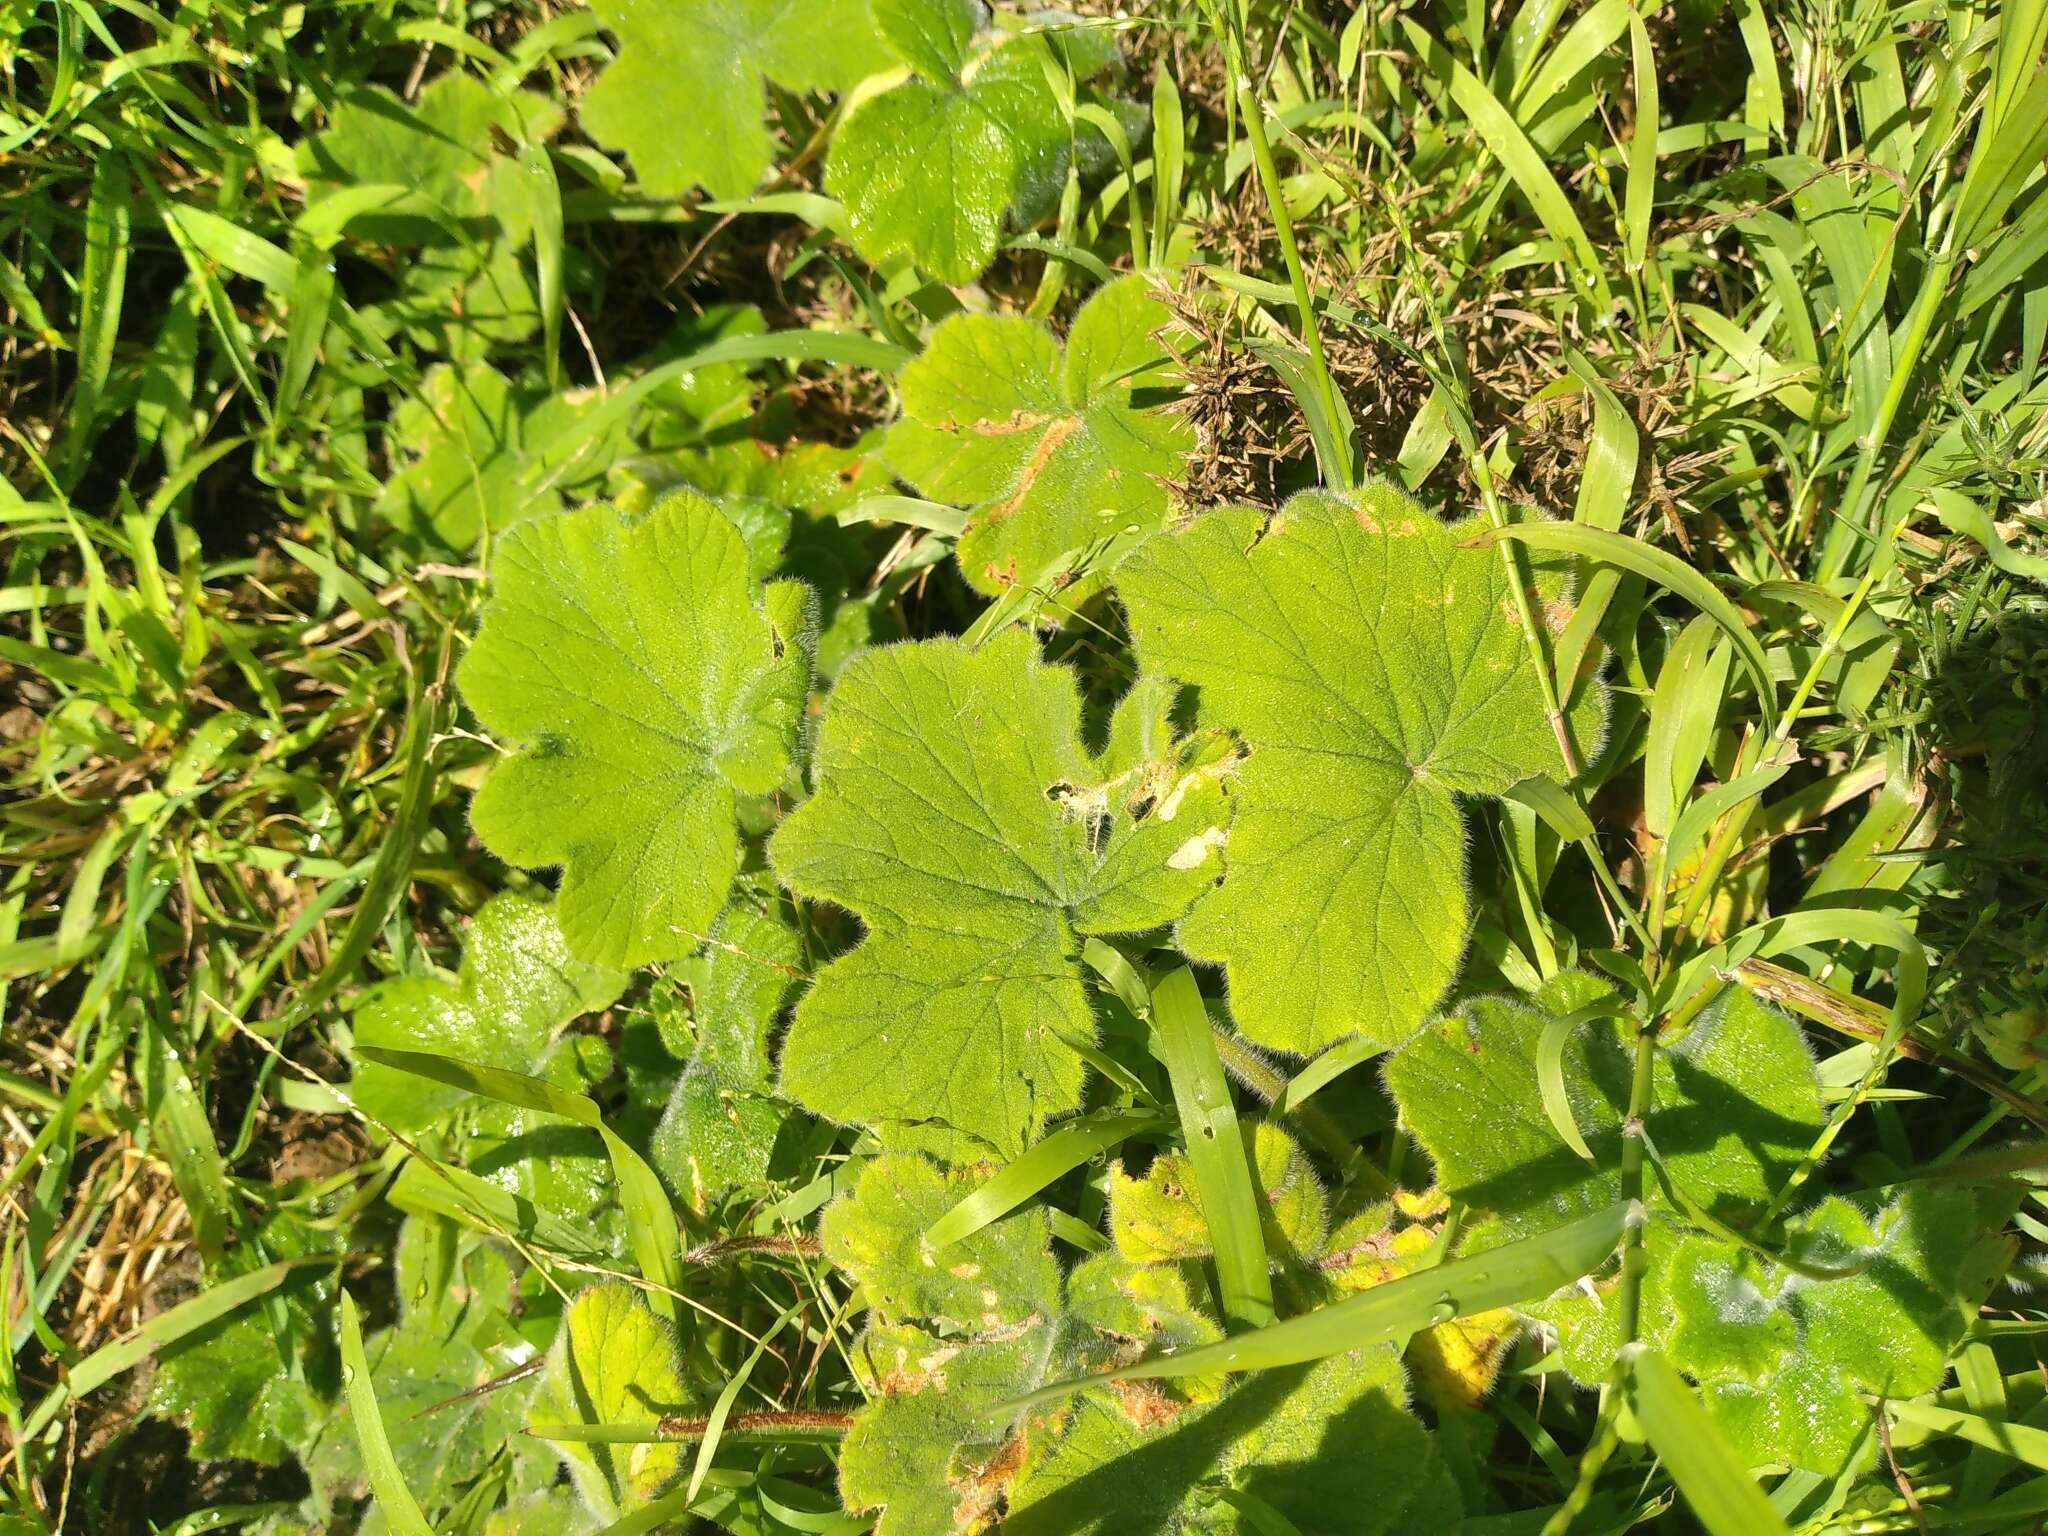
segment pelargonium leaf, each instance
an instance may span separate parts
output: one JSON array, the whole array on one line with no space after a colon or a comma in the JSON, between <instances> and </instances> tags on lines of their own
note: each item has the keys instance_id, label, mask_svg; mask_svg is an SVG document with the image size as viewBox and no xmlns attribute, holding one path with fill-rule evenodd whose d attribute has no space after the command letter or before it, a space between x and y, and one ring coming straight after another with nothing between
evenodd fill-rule
<instances>
[{"instance_id":1,"label":"pelargonium leaf","mask_svg":"<svg viewBox=\"0 0 2048 1536\"><path fill-rule=\"evenodd\" d=\"M1248 1036L1279 1049L1306 1053L1353 1033L1393 1046L1415 1031L1451 980L1469 932L1460 796L1496 796L1529 775L1561 772L1560 754L1498 551L1462 547L1475 524L1446 527L1390 486L1372 484L1351 496L1303 492L1269 521L1254 508L1225 508L1139 546L1116 574L1143 669L1197 687L1203 722L1238 732L1248 749L1221 885L1179 926L1179 944L1191 958L1227 965L1233 1013ZM1536 609L1556 625L1569 616L1568 585L1560 567L1537 566ZM1602 727L1604 694L1590 686L1568 722L1584 753Z\"/></svg>"},{"instance_id":2,"label":"pelargonium leaf","mask_svg":"<svg viewBox=\"0 0 2048 1536\"><path fill-rule=\"evenodd\" d=\"M973 40L989 16L981 0L881 0L875 16L890 47L917 78L860 102L838 128L827 165L827 186L848 208L856 250L877 264L903 253L943 283L973 282L996 255L1006 212L1015 207L1029 212L1057 193L1076 139L1049 82L1049 71L1068 68L1078 81L1103 69L1115 52L1087 30L1012 36L974 52ZM1084 129L1081 148L1091 159L1108 146L1093 129Z\"/></svg>"},{"instance_id":3,"label":"pelargonium leaf","mask_svg":"<svg viewBox=\"0 0 2048 1536\"><path fill-rule=\"evenodd\" d=\"M924 353L906 368L900 380L905 417L891 430L883 452L890 465L928 497L973 507L957 552L970 584L991 595L1035 577L1059 555L1128 526L1155 526L1170 502L1162 480L1177 471L1193 440L1180 418L1133 404L1133 387L1156 380L1169 357L1154 337L1168 317L1164 306L1138 277L1126 277L1099 290L1078 312L1064 354L1044 326L1020 316L958 315L940 323Z\"/></svg>"},{"instance_id":4,"label":"pelargonium leaf","mask_svg":"<svg viewBox=\"0 0 2048 1536\"><path fill-rule=\"evenodd\" d=\"M541 1390L560 1422L644 1428L690 1408L691 1397L681 1377L677 1340L634 1288L621 1282L606 1282L580 1291L569 1304L557 1339L548 1356ZM682 1471L684 1446L674 1441L615 1444L565 1441L556 1443L587 1506L603 1520L612 1520L650 1499Z\"/></svg>"},{"instance_id":5,"label":"pelargonium leaf","mask_svg":"<svg viewBox=\"0 0 2048 1536\"><path fill-rule=\"evenodd\" d=\"M740 861L735 797L776 790L784 780L808 684L804 605L786 583L765 589L752 579L744 537L726 514L697 494L677 491L638 520L604 505L518 524L499 542L482 628L459 673L462 691L485 728L513 750L495 766L473 804L473 823L486 846L515 865L563 867L557 914L572 951L591 963L627 966L691 953L723 905Z\"/></svg>"},{"instance_id":6,"label":"pelargonium leaf","mask_svg":"<svg viewBox=\"0 0 2048 1536\"><path fill-rule=\"evenodd\" d=\"M592 9L619 42L618 55L591 87L579 108L582 124L598 142L628 154L642 189L652 197L678 198L700 183L716 197L739 198L752 191L773 159L775 141L764 121L764 76L794 91L844 90L889 62L861 6L841 0L691 0L684 4L645 4L630 0L597 0ZM669 103L687 103L686 111L666 111Z\"/></svg>"},{"instance_id":7,"label":"pelargonium leaf","mask_svg":"<svg viewBox=\"0 0 2048 1536\"><path fill-rule=\"evenodd\" d=\"M357 1004L353 1030L356 1044L438 1054L484 1066L531 1072L558 1030L571 1019L608 1006L623 991L624 972L579 961L569 952L552 907L509 892L492 898L478 913L465 940L461 965L456 977L400 977L369 988ZM428 1125L468 1098L463 1092L376 1063L362 1062L356 1069L350 1093L366 1114L398 1131L412 1131Z\"/></svg>"},{"instance_id":8,"label":"pelargonium leaf","mask_svg":"<svg viewBox=\"0 0 2048 1536\"><path fill-rule=\"evenodd\" d=\"M1140 682L1120 705L1101 756L1083 748L1079 691L1071 671L1042 664L1031 636L1012 630L978 652L947 639L874 650L848 664L828 703L818 744L815 797L788 816L769 847L776 874L800 896L842 904L868 924L866 941L824 969L798 1007L782 1053L782 1088L820 1116L878 1127L889 1141L972 1155L1020 1152L1051 1116L1078 1107L1084 1068L1066 1041L1093 1041L1094 1022L1078 963L1079 935L1142 931L1171 922L1215 879L1213 849L1229 811L1221 781L1230 764L1214 737L1177 740L1168 719L1172 688Z\"/></svg>"}]
</instances>

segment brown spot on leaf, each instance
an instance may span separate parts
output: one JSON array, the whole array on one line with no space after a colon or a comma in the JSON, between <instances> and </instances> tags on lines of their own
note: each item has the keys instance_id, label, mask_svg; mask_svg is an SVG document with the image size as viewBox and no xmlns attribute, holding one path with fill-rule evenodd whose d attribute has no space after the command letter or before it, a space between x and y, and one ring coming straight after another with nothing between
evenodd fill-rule
<instances>
[{"instance_id":1,"label":"brown spot on leaf","mask_svg":"<svg viewBox=\"0 0 2048 1536\"><path fill-rule=\"evenodd\" d=\"M1008 1438L990 1459L951 1481L961 1495L953 1516L953 1529L962 1536L973 1536L999 1523L1006 1507L1008 1489L1022 1467L1027 1441L1022 1433Z\"/></svg>"},{"instance_id":2,"label":"brown spot on leaf","mask_svg":"<svg viewBox=\"0 0 2048 1536\"><path fill-rule=\"evenodd\" d=\"M1043 436L1033 450L1011 495L990 507L986 514L986 520L992 523L1004 521L1018 509L1029 494L1037 479L1058 449L1081 425L1078 417L1067 416L1055 419L1046 429Z\"/></svg>"},{"instance_id":3,"label":"brown spot on leaf","mask_svg":"<svg viewBox=\"0 0 2048 1536\"><path fill-rule=\"evenodd\" d=\"M1125 1415L1138 1430L1148 1432L1170 1422L1184 1411L1185 1405L1149 1381L1128 1380L1110 1382Z\"/></svg>"}]
</instances>

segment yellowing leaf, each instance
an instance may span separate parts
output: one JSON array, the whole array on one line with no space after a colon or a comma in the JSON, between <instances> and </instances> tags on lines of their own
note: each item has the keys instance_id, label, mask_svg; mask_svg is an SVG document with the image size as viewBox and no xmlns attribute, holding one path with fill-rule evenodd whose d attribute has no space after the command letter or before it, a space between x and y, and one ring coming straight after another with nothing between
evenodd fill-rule
<instances>
[{"instance_id":1,"label":"yellowing leaf","mask_svg":"<svg viewBox=\"0 0 2048 1536\"><path fill-rule=\"evenodd\" d=\"M900 382L906 418L891 430L884 451L888 463L928 497L973 507L957 553L970 584L991 595L1035 578L1058 556L1108 534L1156 525L1170 501L1163 480L1178 471L1193 435L1179 418L1133 404L1133 386L1155 380L1167 355L1154 338L1168 314L1139 278L1130 276L1098 290L1076 317L1064 355L1044 326L1019 316L956 315L937 327L925 352L905 369Z\"/></svg>"}]
</instances>

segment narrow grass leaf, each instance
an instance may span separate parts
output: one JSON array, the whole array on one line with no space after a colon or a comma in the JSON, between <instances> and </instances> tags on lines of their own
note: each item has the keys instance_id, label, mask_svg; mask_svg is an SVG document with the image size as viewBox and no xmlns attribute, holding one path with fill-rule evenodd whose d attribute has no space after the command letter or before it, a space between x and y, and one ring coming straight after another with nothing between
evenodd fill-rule
<instances>
[{"instance_id":1,"label":"narrow grass leaf","mask_svg":"<svg viewBox=\"0 0 2048 1536\"><path fill-rule=\"evenodd\" d=\"M1629 1345L1626 1355L1630 1402L1645 1433L1694 1513L1710 1536L1789 1536L1788 1527L1738 1460L1690 1386L1661 1356L1645 1345Z\"/></svg>"},{"instance_id":2,"label":"narrow grass leaf","mask_svg":"<svg viewBox=\"0 0 2048 1536\"><path fill-rule=\"evenodd\" d=\"M592 1101L531 1076L471 1064L428 1053L358 1046L358 1057L433 1080L512 1106L560 1116L598 1132L610 1157L640 1274L658 1288L648 1301L657 1313L672 1322L680 1320L676 1294L682 1286L680 1234L674 1211L658 1176L639 1154L606 1126Z\"/></svg>"},{"instance_id":3,"label":"narrow grass leaf","mask_svg":"<svg viewBox=\"0 0 2048 1536\"><path fill-rule=\"evenodd\" d=\"M1208 1014L1191 969L1182 965L1157 982L1152 989L1153 1011L1203 1212L1211 1235L1224 1316L1233 1326L1258 1328L1273 1321L1274 1307L1258 1200L1227 1077L1222 1068Z\"/></svg>"},{"instance_id":4,"label":"narrow grass leaf","mask_svg":"<svg viewBox=\"0 0 2048 1536\"><path fill-rule=\"evenodd\" d=\"M1713 619L1730 637L1757 690L1759 704L1768 726L1776 723L1775 697L1769 663L1762 646L1734 603L1700 573L1670 553L1620 533L1576 523L1530 521L1494 529L1482 536L1487 542L1509 539L1536 547L1560 549L1634 572L1682 597Z\"/></svg>"},{"instance_id":5,"label":"narrow grass leaf","mask_svg":"<svg viewBox=\"0 0 2048 1536\"><path fill-rule=\"evenodd\" d=\"M1536 1053L1536 1069L1541 1100L1546 1115L1562 1140L1589 1165L1597 1162L1573 1116L1563 1074L1563 1054L1574 1030L1587 1020L1578 1014L1568 1014L1551 1018L1544 1026Z\"/></svg>"},{"instance_id":6,"label":"narrow grass leaf","mask_svg":"<svg viewBox=\"0 0 2048 1536\"><path fill-rule=\"evenodd\" d=\"M433 1530L420 1510L397 1465L376 1396L353 1298L344 1291L341 1301L341 1346L347 1397L366 1474L387 1526L398 1536L434 1536Z\"/></svg>"},{"instance_id":7,"label":"narrow grass leaf","mask_svg":"<svg viewBox=\"0 0 2048 1536\"><path fill-rule=\"evenodd\" d=\"M954 1206L926 1231L926 1242L936 1250L967 1237L1021 1205L1077 1166L1134 1136L1164 1128L1164 1123L1158 1115L1139 1112L1085 1118L1058 1128L1000 1170Z\"/></svg>"}]
</instances>

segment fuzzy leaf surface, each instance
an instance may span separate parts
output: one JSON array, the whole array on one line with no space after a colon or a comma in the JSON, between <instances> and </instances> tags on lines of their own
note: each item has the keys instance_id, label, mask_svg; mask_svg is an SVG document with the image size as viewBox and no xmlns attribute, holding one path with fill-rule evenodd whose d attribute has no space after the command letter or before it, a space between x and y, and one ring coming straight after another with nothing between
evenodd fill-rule
<instances>
[{"instance_id":1,"label":"fuzzy leaf surface","mask_svg":"<svg viewBox=\"0 0 2048 1536\"><path fill-rule=\"evenodd\" d=\"M740 861L735 796L772 792L786 776L810 669L788 602L767 607L785 588L764 589L752 578L747 544L731 519L699 495L678 491L637 521L604 505L519 524L500 543L483 626L459 673L462 691L483 725L509 748L474 800L472 820L483 841L502 858L525 867L562 866L557 913L572 952L593 963L627 966L690 954L723 905Z\"/></svg>"},{"instance_id":2,"label":"fuzzy leaf surface","mask_svg":"<svg viewBox=\"0 0 2048 1536\"><path fill-rule=\"evenodd\" d=\"M1059 555L1130 525L1156 525L1170 501L1162 480L1178 471L1193 434L1180 418L1133 405L1133 387L1157 380L1167 355L1154 338L1168 313L1139 277L1126 277L1098 290L1076 317L1064 352L1043 325L1019 316L955 315L940 324L925 351L900 377L905 416L889 433L884 454L891 466L929 498L973 507L957 549L962 569L975 588L991 595L1036 576Z\"/></svg>"},{"instance_id":3,"label":"fuzzy leaf surface","mask_svg":"<svg viewBox=\"0 0 2048 1536\"><path fill-rule=\"evenodd\" d=\"M768 1036L801 972L802 944L772 893L746 890L744 881L702 950L675 969L689 991L696 1034L686 1065L654 1134L649 1154L674 1188L698 1211L732 1185L765 1179L774 1145L789 1109L774 1098Z\"/></svg>"},{"instance_id":4,"label":"fuzzy leaf surface","mask_svg":"<svg viewBox=\"0 0 2048 1536\"><path fill-rule=\"evenodd\" d=\"M1577 1027L1565 1047L1563 1075L1574 1118L1596 1160L1590 1166L1564 1144L1541 1106L1536 1063L1538 1045L1549 1020L1607 996L1607 986L1581 972L1555 977L1536 1007L1498 994L1473 998L1423 1033L1388 1063L1386 1080L1417 1139L1431 1155L1445 1192L1498 1222L1504 1238L1530 1236L1620 1199L1620 1133L1628 1102L1633 1050L1629 1028L1618 1019L1593 1019ZM1698 1207L1737 1225L1760 1209L1809 1148L1825 1117L1816 1072L1797 1027L1744 990L1734 987L1703 1011L1689 1034L1656 1056L1650 1134L1676 1184Z\"/></svg>"},{"instance_id":5,"label":"fuzzy leaf surface","mask_svg":"<svg viewBox=\"0 0 2048 1536\"><path fill-rule=\"evenodd\" d=\"M1235 731L1248 747L1221 885L1179 927L1180 947L1192 958L1227 965L1233 1013L1247 1035L1274 1048L1305 1054L1353 1033L1392 1046L1416 1030L1451 980L1470 929L1460 796L1494 796L1537 772L1559 772L1559 753L1497 551L1459 547L1477 525L1444 526L1391 487L1374 484L1348 498L1317 491L1296 496L1270 522L1252 508L1219 509L1138 547L1117 573L1143 670L1197 687L1203 722ZM1567 612L1566 581L1557 568L1538 567L1536 608L1558 624ZM1592 686L1570 723L1583 748L1596 738L1605 700Z\"/></svg>"},{"instance_id":6,"label":"fuzzy leaf surface","mask_svg":"<svg viewBox=\"0 0 2048 1536\"><path fill-rule=\"evenodd\" d=\"M857 251L877 264L904 253L939 281L962 285L978 278L999 249L1005 213L1014 206L1030 212L1050 203L1065 176L1073 137L1048 79L1048 71L1067 67L1079 81L1101 70L1113 56L1113 46L1087 32L1014 36L975 53L973 40L989 16L980 0L888 0L876 6L876 19L893 52L917 77L861 103L839 127L828 161L826 187L847 206ZM1108 147L1092 129L1083 132L1083 155Z\"/></svg>"},{"instance_id":7,"label":"fuzzy leaf surface","mask_svg":"<svg viewBox=\"0 0 2048 1536\"><path fill-rule=\"evenodd\" d=\"M468 367L438 366L426 372L417 394L405 396L392 415L391 444L405 462L387 483L374 508L381 517L446 549L466 551L488 530L502 530L526 518L561 510L561 496L551 484L543 451L586 412L591 396L566 395L537 400L520 395L497 369L479 363Z\"/></svg>"},{"instance_id":8,"label":"fuzzy leaf surface","mask_svg":"<svg viewBox=\"0 0 2048 1536\"><path fill-rule=\"evenodd\" d=\"M358 1003L354 1023L357 1044L433 1053L481 1065L531 1072L558 1030L573 1018L608 1006L622 992L627 976L616 969L583 963L571 955L551 907L508 892L493 898L479 911L468 933L456 977L402 977L371 987ZM423 1128L469 1098L464 1092L377 1063L363 1062L355 1072L350 1094L366 1113L399 1132Z\"/></svg>"},{"instance_id":9,"label":"fuzzy leaf surface","mask_svg":"<svg viewBox=\"0 0 2048 1536\"><path fill-rule=\"evenodd\" d=\"M1751 1466L1780 1463L1830 1473L1846 1458L1873 1413L1859 1394L1911 1398L1941 1385L1951 1352L2009 1252L1973 1196L1921 1186L1871 1214L1835 1196L1788 1224L1788 1240L1802 1261L1835 1267L1866 1266L1842 1279L1811 1279L1703 1234L1686 1237L1671 1255L1667 1285L1671 1323L1666 1347L1701 1384L1706 1403L1739 1455Z\"/></svg>"},{"instance_id":10,"label":"fuzzy leaf surface","mask_svg":"<svg viewBox=\"0 0 2048 1536\"><path fill-rule=\"evenodd\" d=\"M844 90L888 62L862 5L836 0L694 0L686 5L653 0L598 0L592 10L619 42L618 55L590 88L580 108L583 125L598 142L629 155L643 191L656 198L676 198L699 184L719 198L741 198L754 189L772 160L776 143L764 121L765 77L795 92Z\"/></svg>"},{"instance_id":11,"label":"fuzzy leaf surface","mask_svg":"<svg viewBox=\"0 0 2048 1536\"><path fill-rule=\"evenodd\" d=\"M1171 922L1216 878L1212 833L1228 820L1223 761L1198 757L1214 738L1176 741L1168 717L1172 688L1140 682L1119 706L1104 754L1092 757L1082 744L1080 698L1072 672L1042 663L1033 637L1013 630L976 652L950 639L874 650L848 664L827 705L817 754L817 794L788 817L770 844L775 872L798 894L848 907L868 926L866 941L824 969L798 1007L782 1055L783 1090L822 1116L878 1127L891 1140L960 1154L1019 1153L1051 1116L1079 1106L1083 1063L1064 1041L1093 1040L1094 1022L1077 959L1079 935L1143 931Z\"/></svg>"},{"instance_id":12,"label":"fuzzy leaf surface","mask_svg":"<svg viewBox=\"0 0 2048 1536\"><path fill-rule=\"evenodd\" d=\"M634 1288L621 1282L606 1282L583 1290L572 1299L546 1367L542 1391L562 1421L597 1425L652 1426L665 1416L686 1412L690 1397L681 1379L676 1339ZM655 1496L683 1467L684 1446L674 1441L633 1444L559 1442L557 1446L588 1506L602 1519L609 1520Z\"/></svg>"}]
</instances>

